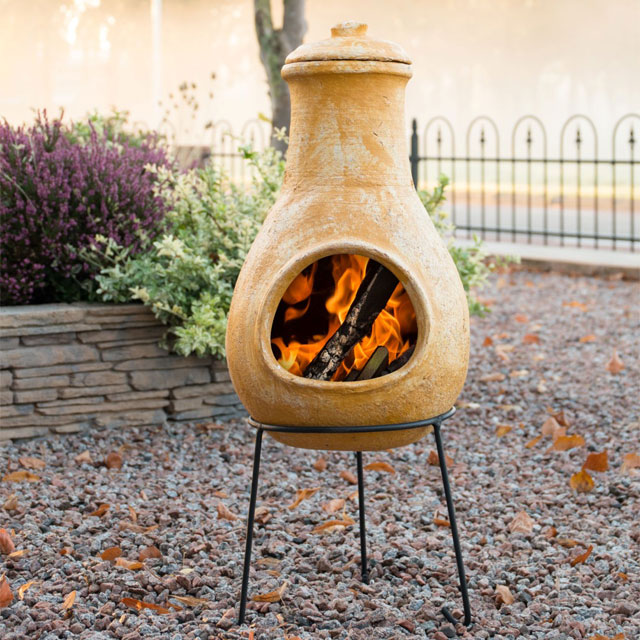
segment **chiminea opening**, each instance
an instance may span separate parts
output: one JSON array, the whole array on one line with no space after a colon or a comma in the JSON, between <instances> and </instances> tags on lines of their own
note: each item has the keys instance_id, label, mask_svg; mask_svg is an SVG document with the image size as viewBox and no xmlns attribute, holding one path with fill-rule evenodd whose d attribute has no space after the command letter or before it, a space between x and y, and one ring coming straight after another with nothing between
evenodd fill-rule
<instances>
[{"instance_id":1,"label":"chiminea opening","mask_svg":"<svg viewBox=\"0 0 640 640\"><path fill-rule=\"evenodd\" d=\"M390 270L371 258L355 254L334 254L320 259L308 266L294 278L283 295L274 317L271 334L271 345L274 356L281 366L292 374L314 379L347 382L355 382L386 375L401 368L410 360L417 342L418 330L415 310L407 291Z\"/></svg>"}]
</instances>

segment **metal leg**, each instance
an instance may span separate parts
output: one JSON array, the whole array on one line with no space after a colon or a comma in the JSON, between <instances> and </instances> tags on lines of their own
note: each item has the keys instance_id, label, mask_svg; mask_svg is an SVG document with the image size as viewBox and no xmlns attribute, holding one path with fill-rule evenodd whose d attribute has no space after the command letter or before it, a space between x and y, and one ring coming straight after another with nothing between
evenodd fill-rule
<instances>
[{"instance_id":1,"label":"metal leg","mask_svg":"<svg viewBox=\"0 0 640 640\"><path fill-rule=\"evenodd\" d=\"M366 544L365 506L364 495L363 467L362 458L362 452L356 452L359 505L360 544L361 550L361 576L363 583L368 584L369 582L367 557Z\"/></svg>"},{"instance_id":2,"label":"metal leg","mask_svg":"<svg viewBox=\"0 0 640 640\"><path fill-rule=\"evenodd\" d=\"M457 526L454 506L448 476L446 462L440 430L441 423L434 423L433 425L441 474L444 488L456 559L461 594L463 602L464 618L462 623L468 627L471 623L471 612L464 567ZM460 623L450 612L447 607L443 607L442 612L445 618L454 625Z\"/></svg>"},{"instance_id":3,"label":"metal leg","mask_svg":"<svg viewBox=\"0 0 640 640\"><path fill-rule=\"evenodd\" d=\"M254 519L257 496L263 429L258 429L256 435L250 502L247 524L246 542L240 605L238 620L238 624L243 624L246 610L252 546L253 537Z\"/></svg>"}]
</instances>

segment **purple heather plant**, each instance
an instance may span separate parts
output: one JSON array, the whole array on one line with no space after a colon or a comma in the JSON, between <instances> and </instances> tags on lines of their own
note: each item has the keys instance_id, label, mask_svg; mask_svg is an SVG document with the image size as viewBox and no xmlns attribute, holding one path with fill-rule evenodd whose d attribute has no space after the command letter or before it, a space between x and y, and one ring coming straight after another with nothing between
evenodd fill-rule
<instances>
[{"instance_id":1,"label":"purple heather plant","mask_svg":"<svg viewBox=\"0 0 640 640\"><path fill-rule=\"evenodd\" d=\"M89 124L86 135L79 137L59 119L49 121L45 114L39 114L32 127L13 127L7 122L0 123L0 300L7 305L71 301L88 298L94 269L78 255L92 245L97 234L110 238L134 254L161 230L166 207L162 198L155 192L156 174L145 167L149 165L170 166L167 154L156 135L148 134L130 139L123 135L115 140Z\"/></svg>"}]
</instances>

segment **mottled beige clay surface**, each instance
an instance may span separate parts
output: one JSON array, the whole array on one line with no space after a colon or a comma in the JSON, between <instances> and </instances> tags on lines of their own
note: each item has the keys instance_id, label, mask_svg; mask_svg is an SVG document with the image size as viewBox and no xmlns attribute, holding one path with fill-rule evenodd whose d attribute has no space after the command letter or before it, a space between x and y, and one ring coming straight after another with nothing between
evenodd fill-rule
<instances>
[{"instance_id":1,"label":"mottled beige clay surface","mask_svg":"<svg viewBox=\"0 0 640 640\"><path fill-rule=\"evenodd\" d=\"M235 289L227 332L227 357L232 380L238 395L254 419L267 424L310 426L371 425L415 421L444 413L453 405L464 383L468 363L469 333L468 310L465 295L454 263L414 190L410 174L404 117L404 89L411 74L409 63L374 59L381 44L371 39L370 55L363 54L363 30L355 25L353 39L358 41L358 59L326 60L327 45L323 43L313 61L313 45L304 45L306 61L287 63L281 72L290 85L292 104L291 134L283 189L248 254ZM290 374L277 363L270 346L272 320L282 295L295 276L319 258L338 253L354 253L372 257L392 270L410 294L418 319L418 343L410 362L395 373L371 380L347 383L314 381ZM384 433L307 435L271 434L281 442L304 448L350 450L378 450L411 443L426 434L427 428ZM333 39L338 50L353 50L348 24Z\"/></svg>"}]
</instances>

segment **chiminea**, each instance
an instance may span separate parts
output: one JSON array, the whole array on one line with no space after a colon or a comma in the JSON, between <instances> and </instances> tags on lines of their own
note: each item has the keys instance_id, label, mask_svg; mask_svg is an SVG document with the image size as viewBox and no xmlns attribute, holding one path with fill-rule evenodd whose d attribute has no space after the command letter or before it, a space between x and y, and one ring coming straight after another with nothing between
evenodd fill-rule
<instances>
[{"instance_id":1,"label":"chiminea","mask_svg":"<svg viewBox=\"0 0 640 640\"><path fill-rule=\"evenodd\" d=\"M235 288L228 324L226 348L231 379L240 398L254 420L263 424L300 426L385 425L416 421L442 414L451 408L464 383L468 361L469 329L467 301L455 265L415 191L410 172L404 116L404 91L411 74L410 59L398 44L367 37L365 24L349 22L333 27L331 39L301 46L289 55L281 73L290 86L292 111L289 147L283 188L248 254ZM374 451L408 444L421 438L430 427L415 429L352 433L270 433L278 441L297 447L333 450Z\"/></svg>"}]
</instances>

